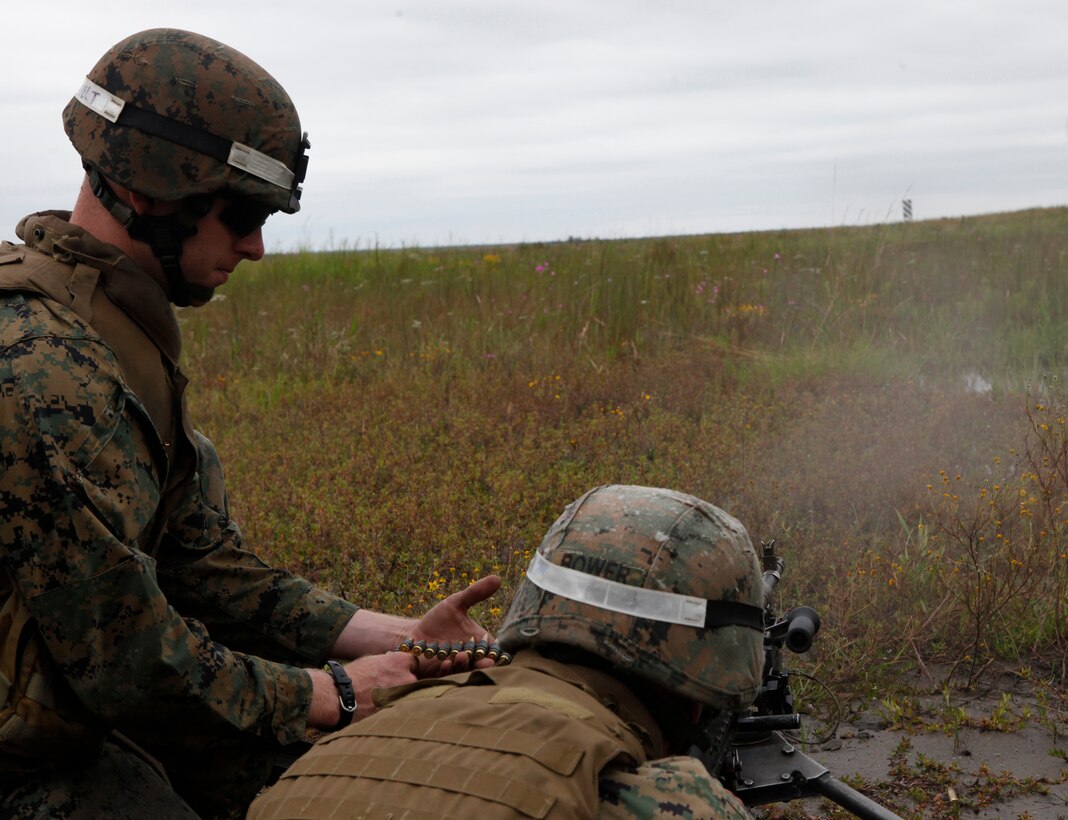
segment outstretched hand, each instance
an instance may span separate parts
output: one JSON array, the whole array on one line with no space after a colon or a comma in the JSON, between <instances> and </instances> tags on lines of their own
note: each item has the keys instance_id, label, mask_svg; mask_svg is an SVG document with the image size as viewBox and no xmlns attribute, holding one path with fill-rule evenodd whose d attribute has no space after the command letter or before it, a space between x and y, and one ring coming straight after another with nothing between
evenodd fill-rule
<instances>
[{"instance_id":1,"label":"outstretched hand","mask_svg":"<svg viewBox=\"0 0 1068 820\"><path fill-rule=\"evenodd\" d=\"M397 649L406 640L430 643L479 641L484 639L490 644L494 638L467 613L471 607L492 597L501 586L501 579L494 574L477 580L465 589L450 595L431 608L418 620L361 609L357 610L329 649L328 656L340 660L349 660L387 653ZM472 666L472 658L464 651L452 658L441 660L419 657L413 670L420 678L465 671ZM492 661L484 659L474 664L478 667L492 665ZM393 681L387 681L383 685L392 685ZM400 660L390 661L403 665Z\"/></svg>"},{"instance_id":2,"label":"outstretched hand","mask_svg":"<svg viewBox=\"0 0 1068 820\"><path fill-rule=\"evenodd\" d=\"M427 611L414 626L412 634L400 636L400 640L407 638L438 643L447 641L486 640L492 643L493 637L468 615L468 610L477 604L487 600L498 591L502 583L499 576L489 575L481 578L463 590L453 593ZM472 663L476 666L493 666L493 661L485 659L475 662L464 652L453 658L441 661L419 658L418 674L421 678L463 671L469 668Z\"/></svg>"}]
</instances>

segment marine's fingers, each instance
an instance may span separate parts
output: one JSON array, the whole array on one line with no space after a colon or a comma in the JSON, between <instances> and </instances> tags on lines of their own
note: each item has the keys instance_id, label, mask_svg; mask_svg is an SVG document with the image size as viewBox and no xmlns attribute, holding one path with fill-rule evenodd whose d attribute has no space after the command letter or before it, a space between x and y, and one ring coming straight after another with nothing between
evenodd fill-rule
<instances>
[{"instance_id":1,"label":"marine's fingers","mask_svg":"<svg viewBox=\"0 0 1068 820\"><path fill-rule=\"evenodd\" d=\"M465 610L493 596L501 588L502 580L498 575L487 575L476 581L462 591L455 593L458 597L457 603Z\"/></svg>"}]
</instances>

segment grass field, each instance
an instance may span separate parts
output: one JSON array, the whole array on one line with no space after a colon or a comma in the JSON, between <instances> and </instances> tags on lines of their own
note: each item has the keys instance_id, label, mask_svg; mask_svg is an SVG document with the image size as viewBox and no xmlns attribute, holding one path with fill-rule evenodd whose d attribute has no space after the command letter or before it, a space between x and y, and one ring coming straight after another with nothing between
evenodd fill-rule
<instances>
[{"instance_id":1,"label":"grass field","mask_svg":"<svg viewBox=\"0 0 1068 820\"><path fill-rule=\"evenodd\" d=\"M415 613L481 573L500 572L505 593L477 616L494 626L532 550L565 504L598 483L634 483L672 487L708 499L743 521L755 541L775 537L787 561L784 603L814 605L825 619L816 649L798 663L843 694L861 696L913 669L941 668L955 681L975 681L991 662L1064 683L1068 656L1068 435L1063 379L1068 370L1068 210L1052 209L965 219L823 230L446 249L349 248L275 256L239 272L214 303L182 314L195 422L215 441L226 464L233 511L254 551L368 607Z\"/></svg>"}]
</instances>

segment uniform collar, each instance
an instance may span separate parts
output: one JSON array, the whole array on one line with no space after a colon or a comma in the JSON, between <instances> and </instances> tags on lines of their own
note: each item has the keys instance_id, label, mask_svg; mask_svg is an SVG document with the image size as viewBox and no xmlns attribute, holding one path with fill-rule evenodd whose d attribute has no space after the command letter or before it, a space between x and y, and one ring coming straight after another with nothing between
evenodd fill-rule
<instances>
[{"instance_id":1,"label":"uniform collar","mask_svg":"<svg viewBox=\"0 0 1068 820\"><path fill-rule=\"evenodd\" d=\"M117 247L99 240L81 227L70 224L70 211L44 211L24 217L16 226L16 235L30 248L68 264L83 263L102 271L105 294L118 306L148 335L173 366L177 366L181 350L181 334L174 311L162 286Z\"/></svg>"},{"instance_id":2,"label":"uniform collar","mask_svg":"<svg viewBox=\"0 0 1068 820\"><path fill-rule=\"evenodd\" d=\"M663 734L656 721L635 693L622 682L604 671L576 664L566 664L547 658L534 649L518 651L511 664L548 673L579 688L599 702L626 722L641 742L649 758L660 758L663 753Z\"/></svg>"}]
</instances>

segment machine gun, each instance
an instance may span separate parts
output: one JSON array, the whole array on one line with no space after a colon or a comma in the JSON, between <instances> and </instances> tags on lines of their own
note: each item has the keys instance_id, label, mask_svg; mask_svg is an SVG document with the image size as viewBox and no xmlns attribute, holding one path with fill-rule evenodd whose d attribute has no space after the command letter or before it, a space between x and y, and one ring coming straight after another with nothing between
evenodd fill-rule
<instances>
[{"instance_id":1,"label":"machine gun","mask_svg":"<svg viewBox=\"0 0 1068 820\"><path fill-rule=\"evenodd\" d=\"M774 592L786 564L775 551L775 541L762 542L765 623L763 685L749 713L723 715L704 730L710 742L708 748L697 753L712 773L750 807L811 797L825 797L865 820L901 820L897 815L832 776L827 768L797 748L791 734L800 730L802 716L796 711L790 685L790 673L782 664L784 647L799 654L808 650L820 625L820 616L810 607L798 607L779 617L774 608Z\"/></svg>"}]
</instances>

